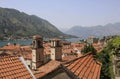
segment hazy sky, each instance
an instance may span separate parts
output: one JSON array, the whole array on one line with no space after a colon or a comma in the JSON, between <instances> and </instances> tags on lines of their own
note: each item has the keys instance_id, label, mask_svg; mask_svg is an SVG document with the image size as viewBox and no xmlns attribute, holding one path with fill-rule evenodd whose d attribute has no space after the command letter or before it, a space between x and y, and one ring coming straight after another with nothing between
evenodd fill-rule
<instances>
[{"instance_id":1,"label":"hazy sky","mask_svg":"<svg viewBox=\"0 0 120 79\"><path fill-rule=\"evenodd\" d=\"M120 0L0 0L0 7L9 8L14 8L24 12L28 14L33 14L38 16L42 18L47 20L57 27L60 28L69 28L76 25L89 26L100 25L104 25L108 23L111 23L120 22Z\"/></svg>"}]
</instances>

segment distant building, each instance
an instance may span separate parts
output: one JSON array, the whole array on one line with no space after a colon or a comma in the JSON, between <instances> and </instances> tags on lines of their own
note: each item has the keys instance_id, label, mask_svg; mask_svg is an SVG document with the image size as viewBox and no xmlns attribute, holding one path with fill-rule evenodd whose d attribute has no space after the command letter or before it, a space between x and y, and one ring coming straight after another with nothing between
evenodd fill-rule
<instances>
[{"instance_id":1,"label":"distant building","mask_svg":"<svg viewBox=\"0 0 120 79\"><path fill-rule=\"evenodd\" d=\"M98 38L94 37L95 36L91 36L87 38L87 43L91 44L94 43L98 43Z\"/></svg>"}]
</instances>

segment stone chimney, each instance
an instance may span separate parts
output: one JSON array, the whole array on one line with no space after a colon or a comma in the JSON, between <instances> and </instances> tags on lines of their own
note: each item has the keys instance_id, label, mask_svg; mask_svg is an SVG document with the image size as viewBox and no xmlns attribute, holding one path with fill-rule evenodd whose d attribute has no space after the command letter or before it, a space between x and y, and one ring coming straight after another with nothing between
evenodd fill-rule
<instances>
[{"instance_id":1,"label":"stone chimney","mask_svg":"<svg viewBox=\"0 0 120 79\"><path fill-rule=\"evenodd\" d=\"M52 39L51 42L51 59L54 60L58 60L58 61L62 60L62 51L61 40L59 39Z\"/></svg>"},{"instance_id":2,"label":"stone chimney","mask_svg":"<svg viewBox=\"0 0 120 79\"><path fill-rule=\"evenodd\" d=\"M33 35L33 40L32 53L32 69L35 69L36 70L39 66L43 64L44 60L44 51L43 42L43 38L41 36L37 35L35 35L34 37Z\"/></svg>"}]
</instances>

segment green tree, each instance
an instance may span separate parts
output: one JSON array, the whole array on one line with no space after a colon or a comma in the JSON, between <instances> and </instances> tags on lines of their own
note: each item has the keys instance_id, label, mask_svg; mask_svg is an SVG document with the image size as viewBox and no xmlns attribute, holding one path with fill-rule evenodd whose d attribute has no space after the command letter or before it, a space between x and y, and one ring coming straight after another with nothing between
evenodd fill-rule
<instances>
[{"instance_id":1,"label":"green tree","mask_svg":"<svg viewBox=\"0 0 120 79\"><path fill-rule=\"evenodd\" d=\"M112 71L112 64L111 57L110 53L108 49L104 49L104 50L97 54L97 59L102 63L101 74L101 79L111 79L113 74Z\"/></svg>"},{"instance_id":2,"label":"green tree","mask_svg":"<svg viewBox=\"0 0 120 79\"><path fill-rule=\"evenodd\" d=\"M97 53L97 58L102 64L101 73L101 77L100 75L101 79L114 79L113 65L112 60L113 62L113 55L117 53L119 51L116 49L119 49L120 43L120 37L116 37L114 38L110 41L109 42L107 45L101 52Z\"/></svg>"},{"instance_id":3,"label":"green tree","mask_svg":"<svg viewBox=\"0 0 120 79\"><path fill-rule=\"evenodd\" d=\"M88 44L86 45L85 45L84 49L81 51L85 54L86 53L92 52L90 53L93 53L95 56L97 51L96 50L92 45L93 44Z\"/></svg>"}]
</instances>

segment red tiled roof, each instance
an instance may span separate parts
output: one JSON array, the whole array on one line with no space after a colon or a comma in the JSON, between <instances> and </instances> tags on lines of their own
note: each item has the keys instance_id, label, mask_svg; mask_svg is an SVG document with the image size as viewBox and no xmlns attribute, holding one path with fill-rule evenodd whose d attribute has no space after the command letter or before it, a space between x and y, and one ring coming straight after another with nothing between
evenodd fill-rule
<instances>
[{"instance_id":1,"label":"red tiled roof","mask_svg":"<svg viewBox=\"0 0 120 79\"><path fill-rule=\"evenodd\" d=\"M102 51L103 49L103 45L102 44L98 44L94 43L92 44L93 46L97 51L98 52Z\"/></svg>"},{"instance_id":2,"label":"red tiled roof","mask_svg":"<svg viewBox=\"0 0 120 79\"><path fill-rule=\"evenodd\" d=\"M32 47L30 46L22 46L21 45L20 50L25 51L31 51L32 49Z\"/></svg>"},{"instance_id":3,"label":"red tiled roof","mask_svg":"<svg viewBox=\"0 0 120 79\"><path fill-rule=\"evenodd\" d=\"M71 43L71 45L63 45L62 49L62 53L66 54L70 54L71 52L74 53L75 53L75 49L79 50L79 51L83 49L84 48L84 44L75 43Z\"/></svg>"},{"instance_id":4,"label":"red tiled roof","mask_svg":"<svg viewBox=\"0 0 120 79\"><path fill-rule=\"evenodd\" d=\"M40 78L44 76L58 68L60 66L60 62L52 60L53 61L51 61L44 65L39 68L38 67L38 71L33 71L34 74L36 78Z\"/></svg>"},{"instance_id":5,"label":"red tiled roof","mask_svg":"<svg viewBox=\"0 0 120 79\"><path fill-rule=\"evenodd\" d=\"M100 79L100 72L102 64L98 62L98 61L94 59L93 55L90 53L88 54L87 54L72 61L67 63L67 65L65 65L67 68L77 76L80 78L85 79Z\"/></svg>"},{"instance_id":6,"label":"red tiled roof","mask_svg":"<svg viewBox=\"0 0 120 79\"><path fill-rule=\"evenodd\" d=\"M32 47L30 46L26 46L12 45L8 45L1 48L2 49L7 50L6 52L8 54L13 55L21 55L26 59L32 59ZM62 53L67 55L72 54L72 55L77 52L74 50L77 49L80 51L84 46L84 44L76 43L71 43L71 45L63 45L62 48ZM50 56L51 50L51 46L50 48L51 44L52 43L45 43L43 44L44 50L44 55L48 55L49 54ZM72 59L77 57L74 56L69 56L69 57L65 57L65 61L66 59L67 58L67 60ZM9 51L11 52L7 52L8 51Z\"/></svg>"},{"instance_id":7,"label":"red tiled roof","mask_svg":"<svg viewBox=\"0 0 120 79\"><path fill-rule=\"evenodd\" d=\"M32 58L32 53L30 52L21 52L23 53L22 56L26 59L27 59L31 60Z\"/></svg>"},{"instance_id":8,"label":"red tiled roof","mask_svg":"<svg viewBox=\"0 0 120 79\"><path fill-rule=\"evenodd\" d=\"M0 79L2 78L3 79L8 79L6 78L13 79L17 79L15 78L24 79L33 79L33 78L30 73L22 62L19 57L13 56L1 56L0 59Z\"/></svg>"},{"instance_id":9,"label":"red tiled roof","mask_svg":"<svg viewBox=\"0 0 120 79\"><path fill-rule=\"evenodd\" d=\"M62 61L61 61L63 64L70 61L75 59L79 57L74 55L73 55L70 55L62 57Z\"/></svg>"},{"instance_id":10,"label":"red tiled roof","mask_svg":"<svg viewBox=\"0 0 120 79\"><path fill-rule=\"evenodd\" d=\"M3 47L0 49L1 50L15 50L19 51L20 49L20 45L8 45Z\"/></svg>"}]
</instances>

